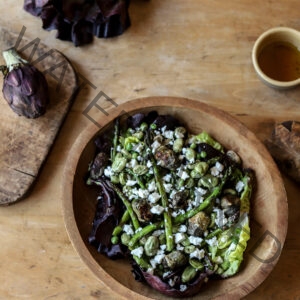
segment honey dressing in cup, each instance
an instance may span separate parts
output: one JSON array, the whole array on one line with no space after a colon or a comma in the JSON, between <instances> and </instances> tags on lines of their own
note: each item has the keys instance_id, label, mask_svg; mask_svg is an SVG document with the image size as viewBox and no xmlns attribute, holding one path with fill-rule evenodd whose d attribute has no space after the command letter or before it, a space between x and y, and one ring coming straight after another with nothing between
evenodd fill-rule
<instances>
[{"instance_id":1,"label":"honey dressing in cup","mask_svg":"<svg viewBox=\"0 0 300 300\"><path fill-rule=\"evenodd\" d=\"M252 52L252 61L256 72L262 81L268 85L275 88L282 89L290 88L300 84L300 32L294 29L286 27L276 27L264 32L257 40L254 45Z\"/></svg>"}]
</instances>

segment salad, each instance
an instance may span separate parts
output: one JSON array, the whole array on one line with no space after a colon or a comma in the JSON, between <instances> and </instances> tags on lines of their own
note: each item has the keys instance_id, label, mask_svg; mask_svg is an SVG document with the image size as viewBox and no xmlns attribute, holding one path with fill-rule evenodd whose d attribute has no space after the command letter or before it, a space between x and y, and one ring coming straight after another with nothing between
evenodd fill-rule
<instances>
[{"instance_id":1,"label":"salad","mask_svg":"<svg viewBox=\"0 0 300 300\"><path fill-rule=\"evenodd\" d=\"M89 166L87 183L98 190L97 206L89 238L89 242L102 253L113 259L128 257L132 264L136 280L144 280L154 288L167 295L178 297L191 296L199 291L202 284L210 278L226 278L234 275L239 271L250 234L249 219L250 201L253 188L254 172L250 169L243 168L242 160L236 152L225 148L205 131L193 134L177 119L169 115L158 115L155 111L147 114L139 113L127 118L125 125L120 126L120 120L116 118L113 130L97 137L95 157Z\"/></svg>"}]
</instances>

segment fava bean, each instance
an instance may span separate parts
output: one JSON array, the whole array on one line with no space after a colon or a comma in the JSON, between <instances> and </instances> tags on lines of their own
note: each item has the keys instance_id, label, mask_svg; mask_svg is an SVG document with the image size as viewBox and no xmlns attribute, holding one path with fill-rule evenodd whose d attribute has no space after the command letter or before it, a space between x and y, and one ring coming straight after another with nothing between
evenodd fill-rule
<instances>
[{"instance_id":1,"label":"fava bean","mask_svg":"<svg viewBox=\"0 0 300 300\"><path fill-rule=\"evenodd\" d=\"M121 172L125 167L127 162L127 161L128 160L119 153L117 153L117 156L116 154L115 159L112 164L112 170L117 173Z\"/></svg>"},{"instance_id":2,"label":"fava bean","mask_svg":"<svg viewBox=\"0 0 300 300\"><path fill-rule=\"evenodd\" d=\"M174 141L173 146L173 151L177 153L180 153L182 150L184 144L184 140L182 138L178 138Z\"/></svg>"},{"instance_id":3,"label":"fava bean","mask_svg":"<svg viewBox=\"0 0 300 300\"><path fill-rule=\"evenodd\" d=\"M197 270L193 267L190 265L186 267L183 272L181 278L182 282L185 283L189 282L195 278L197 274Z\"/></svg>"},{"instance_id":4,"label":"fava bean","mask_svg":"<svg viewBox=\"0 0 300 300\"><path fill-rule=\"evenodd\" d=\"M159 239L155 236L149 236L144 246L145 254L148 256L154 256L157 252L159 248Z\"/></svg>"}]
</instances>

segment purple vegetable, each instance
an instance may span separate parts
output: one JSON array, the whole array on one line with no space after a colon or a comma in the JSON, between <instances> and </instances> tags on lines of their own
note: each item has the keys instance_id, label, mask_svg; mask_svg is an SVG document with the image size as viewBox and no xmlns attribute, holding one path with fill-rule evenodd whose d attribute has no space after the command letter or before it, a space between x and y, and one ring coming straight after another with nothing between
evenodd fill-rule
<instances>
[{"instance_id":1,"label":"purple vegetable","mask_svg":"<svg viewBox=\"0 0 300 300\"><path fill-rule=\"evenodd\" d=\"M46 110L46 107L49 101L47 81L42 73L19 56L15 49L11 48L3 52L3 56L6 62L7 66L1 66L4 75L3 90L4 97L14 112L21 116L24 116L28 118L36 118L44 114Z\"/></svg>"},{"instance_id":2,"label":"purple vegetable","mask_svg":"<svg viewBox=\"0 0 300 300\"><path fill-rule=\"evenodd\" d=\"M117 258L124 257L126 250L119 244L113 245L111 242L111 236L114 229L118 224L122 210L121 204L116 195L114 191L106 184L104 180L99 179L96 181L91 181L91 183L100 186L101 190L99 195L98 200L95 216L93 222L92 230L88 239L90 244L96 247L99 252L106 254L110 258L114 259Z\"/></svg>"},{"instance_id":3,"label":"purple vegetable","mask_svg":"<svg viewBox=\"0 0 300 300\"><path fill-rule=\"evenodd\" d=\"M222 157L223 155L223 153L212 146L206 143L199 143L197 146L197 152L202 152L202 151L206 153L206 157L202 159L204 160L208 160L212 158L218 157Z\"/></svg>"},{"instance_id":4,"label":"purple vegetable","mask_svg":"<svg viewBox=\"0 0 300 300\"><path fill-rule=\"evenodd\" d=\"M144 116L146 115L142 113L138 113L132 116L129 116L127 119L127 127L132 128L136 128L140 126L144 121L146 116Z\"/></svg>"},{"instance_id":5,"label":"purple vegetable","mask_svg":"<svg viewBox=\"0 0 300 300\"><path fill-rule=\"evenodd\" d=\"M199 273L199 274L195 280L191 283L187 284L187 285L186 289L180 289L181 282L180 281L178 282L176 287L172 287L167 283L161 280L160 277L151 274L147 272L142 272L143 275L146 282L155 289L168 296L180 298L192 296L196 294L201 290L203 283L205 283L209 276L213 274L214 273L210 270L208 268L205 272Z\"/></svg>"},{"instance_id":6,"label":"purple vegetable","mask_svg":"<svg viewBox=\"0 0 300 300\"><path fill-rule=\"evenodd\" d=\"M144 122L148 124L149 124L153 123L158 116L158 114L156 111L152 111L147 114L147 115L143 113L137 113L127 118L127 127L133 128L137 128L138 127Z\"/></svg>"},{"instance_id":7,"label":"purple vegetable","mask_svg":"<svg viewBox=\"0 0 300 300\"><path fill-rule=\"evenodd\" d=\"M169 130L173 130L181 125L178 119L177 119L170 115L160 115L152 122L157 125L157 127L161 128L166 126L166 129Z\"/></svg>"},{"instance_id":8,"label":"purple vegetable","mask_svg":"<svg viewBox=\"0 0 300 300\"><path fill-rule=\"evenodd\" d=\"M24 10L35 16L40 17L43 23L42 28L48 30L57 30L57 38L64 40L68 40L73 42L75 46L79 46L91 43L94 36L101 38L113 37L122 34L130 25L130 20L128 10L130 0L71 0L67 1L51 0L24 0Z\"/></svg>"}]
</instances>

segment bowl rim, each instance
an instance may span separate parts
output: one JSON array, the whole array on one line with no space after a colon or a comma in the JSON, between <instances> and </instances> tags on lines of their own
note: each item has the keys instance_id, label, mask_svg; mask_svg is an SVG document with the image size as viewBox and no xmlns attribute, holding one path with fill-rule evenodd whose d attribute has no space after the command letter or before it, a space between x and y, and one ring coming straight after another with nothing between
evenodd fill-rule
<instances>
[{"instance_id":1,"label":"bowl rim","mask_svg":"<svg viewBox=\"0 0 300 300\"><path fill-rule=\"evenodd\" d=\"M242 123L228 113L220 109L199 100L195 100L179 97L157 96L149 97L139 98L125 102L110 110L108 115L100 120L98 124L91 124L80 133L71 148L64 167L64 174L61 187L63 196L62 201L62 211L66 230L71 243L81 259L88 267L100 282L101 281L112 290L122 296L143 299L153 299L137 293L120 283L103 269L99 265L92 255L86 247L83 241L75 220L73 201L70 197L73 193L73 181L79 160L84 149L91 140L101 129L99 126L107 124L125 112L124 108L128 107L134 107L134 111L144 108L173 106L171 107L187 107L187 101L189 108L210 113L213 112L222 118L229 124L237 126L244 132L257 142L258 149L258 153L266 155L269 159L276 172L272 173L272 177L279 186L282 196L282 203L283 207L281 215L283 220L286 220L285 224L280 229L280 237L276 237L283 243L279 255L272 263L263 270L265 276L261 279L251 278L249 285L247 281L247 289L240 290L238 285L231 290L229 295L227 291L215 297L214 299L223 299L222 297L227 296L236 297L245 296L258 287L268 276L278 261L286 238L288 222L288 211L287 196L281 175L273 159L268 151L261 141Z\"/></svg>"}]
</instances>

